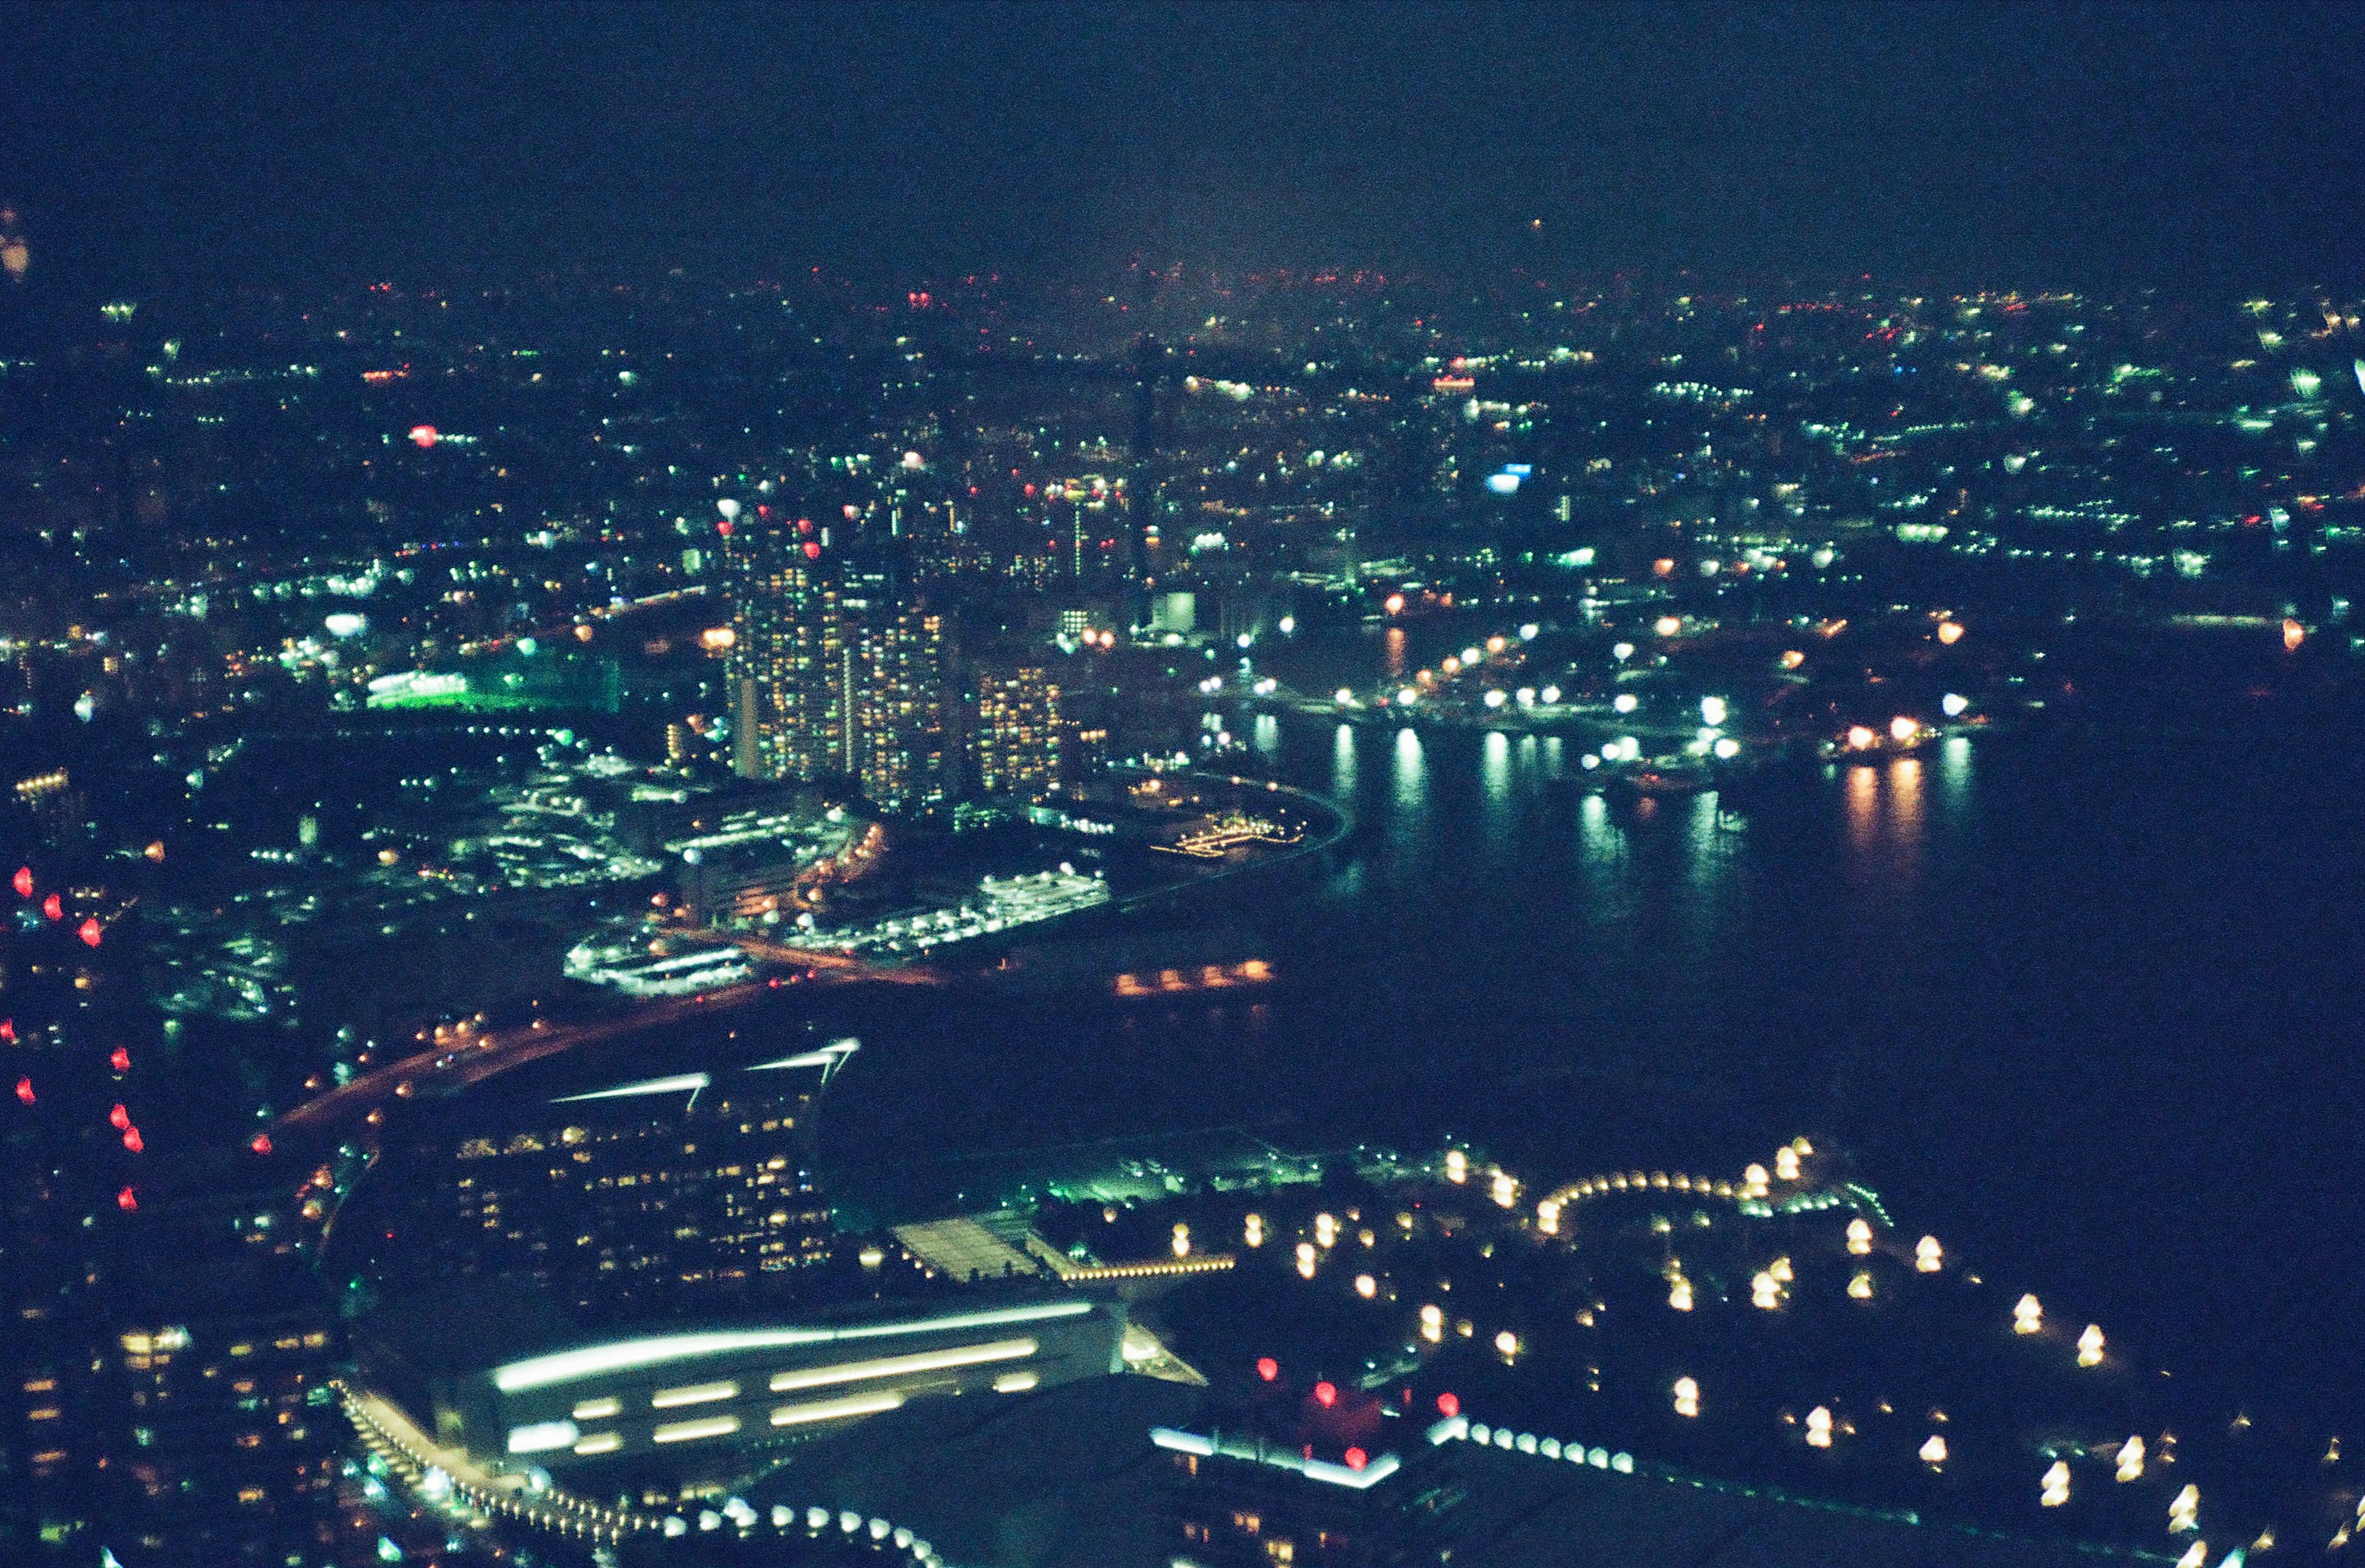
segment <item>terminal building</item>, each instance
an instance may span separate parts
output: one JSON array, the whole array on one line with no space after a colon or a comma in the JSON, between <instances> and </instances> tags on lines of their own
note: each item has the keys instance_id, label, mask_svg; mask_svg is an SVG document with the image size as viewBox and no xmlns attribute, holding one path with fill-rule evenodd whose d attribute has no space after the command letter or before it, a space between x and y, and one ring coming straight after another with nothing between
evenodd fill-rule
<instances>
[{"instance_id":1,"label":"terminal building","mask_svg":"<svg viewBox=\"0 0 2365 1568\"><path fill-rule=\"evenodd\" d=\"M683 1484L736 1475L751 1468L747 1450L810 1436L930 1396L1009 1394L1121 1372L1125 1310L1114 1303L1066 1296L914 1312L912 1304L888 1304L874 1315L824 1323L754 1324L587 1342L490 1366L437 1383L432 1395L436 1439L479 1460L537 1464L570 1486L583 1484L568 1473L588 1466Z\"/></svg>"}]
</instances>

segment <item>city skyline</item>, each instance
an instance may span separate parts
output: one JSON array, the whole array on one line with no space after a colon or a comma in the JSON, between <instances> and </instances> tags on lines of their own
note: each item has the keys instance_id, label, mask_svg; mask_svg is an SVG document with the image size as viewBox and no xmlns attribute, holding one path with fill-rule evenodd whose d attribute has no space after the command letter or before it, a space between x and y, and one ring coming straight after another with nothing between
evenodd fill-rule
<instances>
[{"instance_id":1,"label":"city skyline","mask_svg":"<svg viewBox=\"0 0 2365 1568\"><path fill-rule=\"evenodd\" d=\"M2356 54L2331 6L635 6L0 10L0 1562L74 1568L1238 1568L2248 1565L2365 1550L2364 1213L2344 1185L2365 1078L2365 431Z\"/></svg>"}]
</instances>

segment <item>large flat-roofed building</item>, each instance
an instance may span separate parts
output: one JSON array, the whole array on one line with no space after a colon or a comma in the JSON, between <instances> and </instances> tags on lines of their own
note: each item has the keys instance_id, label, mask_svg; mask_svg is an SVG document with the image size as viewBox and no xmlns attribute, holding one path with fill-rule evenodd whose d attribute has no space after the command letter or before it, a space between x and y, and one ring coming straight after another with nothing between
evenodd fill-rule
<instances>
[{"instance_id":1,"label":"large flat-roofed building","mask_svg":"<svg viewBox=\"0 0 2365 1568\"><path fill-rule=\"evenodd\" d=\"M942 1305L904 1303L872 1318L806 1324L751 1324L594 1340L490 1366L440 1384L433 1394L436 1439L484 1462L561 1469L598 1461L659 1461L625 1468L679 1475L737 1471L746 1448L805 1437L931 1395L1008 1394L1121 1372L1126 1310L1114 1302L1069 1296Z\"/></svg>"}]
</instances>

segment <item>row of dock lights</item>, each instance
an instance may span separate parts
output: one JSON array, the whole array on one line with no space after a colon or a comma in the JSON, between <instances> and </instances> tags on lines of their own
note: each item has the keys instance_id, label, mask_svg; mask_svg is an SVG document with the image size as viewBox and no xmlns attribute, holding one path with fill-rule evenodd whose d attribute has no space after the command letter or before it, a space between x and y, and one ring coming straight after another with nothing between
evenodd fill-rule
<instances>
[{"instance_id":1,"label":"row of dock lights","mask_svg":"<svg viewBox=\"0 0 2365 1568\"><path fill-rule=\"evenodd\" d=\"M1631 1476L1634 1472L1634 1456L1586 1449L1582 1442L1565 1442L1459 1419L1459 1399L1438 1394L1438 1408L1449 1414L1430 1430L1429 1442L1449 1442L1462 1437L1485 1448L1502 1448L1550 1459L1564 1459ZM2169 1506L2169 1531L2190 1536L2200 1527L2200 1490L2188 1484ZM2069 1463L2056 1458L2039 1482L2039 1502L2052 1510L2069 1503ZM1807 1446L1830 1449L1833 1434L1852 1430L1822 1404L1807 1412ZM1675 1412L1681 1417L1700 1416L1700 1383L1687 1375L1675 1379ZM2130 1438L2119 1451L2119 1481L2135 1481L2143 1472L2143 1438ZM1933 1432L1915 1453L1931 1469L1941 1469L1949 1458L1945 1439ZM2209 1542L2197 1539L2176 1561L2176 1568L2209 1568ZM2274 1544L2270 1531L2248 1548L2235 1547L2217 1568L2241 1568L2249 1554Z\"/></svg>"},{"instance_id":2,"label":"row of dock lights","mask_svg":"<svg viewBox=\"0 0 2365 1568\"><path fill-rule=\"evenodd\" d=\"M689 1534L692 1522L679 1516L636 1515L624 1508L611 1508L551 1489L534 1495L531 1502L496 1495L455 1479L439 1466L430 1464L393 1435L380 1430L342 1383L347 1413L374 1453L392 1462L429 1501L448 1505L454 1496L473 1507L503 1513L532 1527L618 1543L625 1531L653 1531L669 1540ZM943 1562L930 1541L882 1518L813 1506L802 1511L807 1532L817 1537L835 1525L845 1537L890 1543L921 1568L943 1568ZM734 1496L716 1509L701 1510L696 1517L696 1529L711 1533L729 1522L744 1535L755 1529L760 1516L744 1498ZM771 1507L768 1517L774 1529L785 1532L797 1525L798 1509L781 1503Z\"/></svg>"}]
</instances>

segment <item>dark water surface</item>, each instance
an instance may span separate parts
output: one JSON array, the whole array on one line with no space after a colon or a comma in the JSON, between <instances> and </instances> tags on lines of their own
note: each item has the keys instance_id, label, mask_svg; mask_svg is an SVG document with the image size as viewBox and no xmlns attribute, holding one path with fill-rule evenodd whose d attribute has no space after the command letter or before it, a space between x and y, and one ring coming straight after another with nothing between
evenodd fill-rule
<instances>
[{"instance_id":1,"label":"dark water surface","mask_svg":"<svg viewBox=\"0 0 2365 1568\"><path fill-rule=\"evenodd\" d=\"M1261 719L1251 738L1270 772L1351 805L1360 829L1327 873L1255 890L1210 918L1244 928L1283 977L1255 999L1176 1004L967 998L914 991L845 1003L871 1048L841 1085L844 1134L885 1154L1059 1142L1117 1132L1237 1123L1305 1147L1470 1137L1535 1184L1634 1163L1732 1172L1800 1131L1844 1149L1909 1235L1931 1230L2001 1286L2036 1289L2061 1321L2090 1318L2160 1364L2365 1413L2354 1326L2365 1317L2365 1215L2355 1193L2365 1060L2357 939L2365 907L2365 779L2348 747L2031 736L1945 741L1916 759L1841 770L1736 815L1706 798L1624 811L1572 788L1576 742Z\"/></svg>"}]
</instances>

